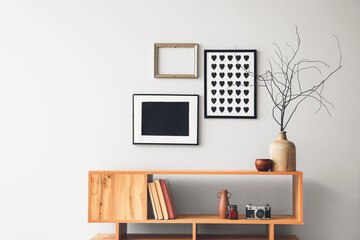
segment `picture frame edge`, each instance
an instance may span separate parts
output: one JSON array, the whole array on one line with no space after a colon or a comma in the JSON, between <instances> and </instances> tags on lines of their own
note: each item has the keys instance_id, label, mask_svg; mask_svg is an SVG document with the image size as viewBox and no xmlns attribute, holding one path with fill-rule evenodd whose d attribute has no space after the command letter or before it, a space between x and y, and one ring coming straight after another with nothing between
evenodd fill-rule
<instances>
[{"instance_id":1,"label":"picture frame edge","mask_svg":"<svg viewBox=\"0 0 360 240\"><path fill-rule=\"evenodd\" d=\"M193 79L198 78L198 48L199 44L197 43L154 43L154 78L174 78ZM177 48L175 47L190 48L194 48L194 74L160 74L158 71L158 65L159 67L158 61L159 57L158 56L158 48L160 48L161 47L172 47Z\"/></svg>"},{"instance_id":2,"label":"picture frame edge","mask_svg":"<svg viewBox=\"0 0 360 240\"><path fill-rule=\"evenodd\" d=\"M237 118L242 119L257 119L257 82L256 78L257 72L257 50L255 49L234 49L236 50L228 49L204 49L204 118L210 119L215 118L228 118L233 119ZM253 52L254 54L254 75L255 73L254 80L254 114L251 116L214 116L208 115L207 110L207 71L206 73L207 67L207 53L211 53L212 52Z\"/></svg>"},{"instance_id":3,"label":"picture frame edge","mask_svg":"<svg viewBox=\"0 0 360 240\"><path fill-rule=\"evenodd\" d=\"M132 93L133 103L133 114L132 112L133 117L132 121L133 129L133 145L188 145L186 146L192 145L194 146L199 145L199 116L200 108L199 104L200 96L199 94L176 94L178 93L172 94L153 94L143 93L145 94L134 93L133 95ZM196 134L197 134L196 138L196 142L192 143L147 143L135 142L135 125L134 127L135 111L134 113L135 106L134 102L135 96L178 96L195 97L197 102L196 107L196 115L195 115L197 119L196 128Z\"/></svg>"}]
</instances>

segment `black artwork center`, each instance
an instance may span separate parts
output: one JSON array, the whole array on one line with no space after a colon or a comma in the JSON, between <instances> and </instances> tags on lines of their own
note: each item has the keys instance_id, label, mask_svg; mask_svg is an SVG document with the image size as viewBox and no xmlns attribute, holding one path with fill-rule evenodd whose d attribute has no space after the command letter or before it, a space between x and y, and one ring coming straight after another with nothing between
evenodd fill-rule
<instances>
[{"instance_id":1,"label":"black artwork center","mask_svg":"<svg viewBox=\"0 0 360 240\"><path fill-rule=\"evenodd\" d=\"M142 102L142 127L141 131L142 135L177 136L189 136L189 102Z\"/></svg>"}]
</instances>

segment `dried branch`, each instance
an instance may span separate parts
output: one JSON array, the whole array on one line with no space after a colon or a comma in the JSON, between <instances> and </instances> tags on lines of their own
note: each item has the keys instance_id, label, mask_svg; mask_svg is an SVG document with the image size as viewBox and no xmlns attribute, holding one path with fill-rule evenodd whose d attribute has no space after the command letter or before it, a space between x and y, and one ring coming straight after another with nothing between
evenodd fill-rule
<instances>
[{"instance_id":1,"label":"dried branch","mask_svg":"<svg viewBox=\"0 0 360 240\"><path fill-rule=\"evenodd\" d=\"M292 53L288 56L283 54L283 52L277 44L273 43L275 50L274 50L276 59L273 57L268 61L270 69L261 75L256 75L257 79L264 84L258 86L265 86L269 94L274 105L272 109L272 116L279 126L281 131L284 131L300 105L304 100L309 99L315 100L320 104L314 114L318 113L323 107L331 117L329 107L335 107L329 101L324 98L323 91L326 81L330 79L334 74L342 68L342 53L339 40L336 36L334 36L337 42L337 46L339 53L339 63L337 67L321 78L323 73L322 68L331 68L328 64L320 60L311 60L304 58L297 60L301 44L301 37L296 26L296 34L297 38L295 48L289 44L285 43ZM302 85L301 74L311 70L316 70L320 77L317 84L305 89Z\"/></svg>"}]
</instances>

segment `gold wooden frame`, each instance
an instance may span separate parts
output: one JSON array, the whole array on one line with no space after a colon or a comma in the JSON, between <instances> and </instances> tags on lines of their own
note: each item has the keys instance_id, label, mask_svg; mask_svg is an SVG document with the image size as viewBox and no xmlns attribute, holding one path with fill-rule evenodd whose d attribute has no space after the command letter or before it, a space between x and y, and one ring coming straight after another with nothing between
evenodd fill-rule
<instances>
[{"instance_id":1,"label":"gold wooden frame","mask_svg":"<svg viewBox=\"0 0 360 240\"><path fill-rule=\"evenodd\" d=\"M197 78L198 76L198 44L194 43L155 43L154 46L154 77L157 78ZM158 71L158 60L159 58L158 53L158 49L161 48L165 48L194 48L194 74L160 74Z\"/></svg>"}]
</instances>

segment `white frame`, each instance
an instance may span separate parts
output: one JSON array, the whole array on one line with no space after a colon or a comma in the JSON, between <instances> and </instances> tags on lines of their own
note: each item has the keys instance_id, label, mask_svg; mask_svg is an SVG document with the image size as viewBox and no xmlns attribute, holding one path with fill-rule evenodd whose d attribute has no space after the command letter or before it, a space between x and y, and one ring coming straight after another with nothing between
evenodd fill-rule
<instances>
[{"instance_id":1,"label":"white frame","mask_svg":"<svg viewBox=\"0 0 360 240\"><path fill-rule=\"evenodd\" d=\"M198 131L199 109L199 95L191 95L169 94L134 94L133 97L133 144L160 144L193 145L198 145ZM141 135L142 103L147 101L158 102L189 102L189 136L145 136Z\"/></svg>"}]
</instances>

